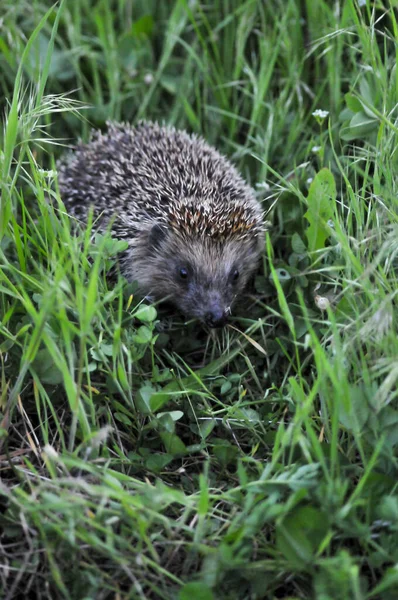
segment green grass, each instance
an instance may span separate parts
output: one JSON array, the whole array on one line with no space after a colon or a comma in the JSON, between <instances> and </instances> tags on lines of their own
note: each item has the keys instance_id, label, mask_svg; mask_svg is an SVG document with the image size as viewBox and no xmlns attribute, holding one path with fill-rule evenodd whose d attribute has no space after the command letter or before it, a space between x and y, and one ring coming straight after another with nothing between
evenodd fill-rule
<instances>
[{"instance_id":1,"label":"green grass","mask_svg":"<svg viewBox=\"0 0 398 600\"><path fill-rule=\"evenodd\" d=\"M398 227L397 135L398 129L397 14L392 2L270 0L158 1L65 0L53 8L49 2L3 1L0 31L0 99L4 121L0 160L0 470L0 594L2 598L238 600L250 599L391 600L398 597L398 366L397 305ZM200 134L230 157L257 191L272 226L264 248L264 259L244 308L220 334L210 337L199 325L140 302L133 285L105 275L115 263L119 243L108 237L94 236L92 226L76 235L57 192L55 160L79 137L86 138L91 127L103 127L106 119L133 121L143 118L164 121ZM329 112L326 118L312 116L318 108Z\"/></svg>"}]
</instances>

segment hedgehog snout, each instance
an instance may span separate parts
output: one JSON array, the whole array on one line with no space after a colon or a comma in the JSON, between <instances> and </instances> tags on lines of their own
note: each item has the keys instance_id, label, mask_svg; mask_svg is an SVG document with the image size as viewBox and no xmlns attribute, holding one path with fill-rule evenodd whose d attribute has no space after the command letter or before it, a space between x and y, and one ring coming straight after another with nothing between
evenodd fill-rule
<instances>
[{"instance_id":1,"label":"hedgehog snout","mask_svg":"<svg viewBox=\"0 0 398 600\"><path fill-rule=\"evenodd\" d=\"M216 306L211 309L210 311L205 314L205 321L208 326L212 328L219 328L223 327L226 323L228 315L226 310L224 310L220 307Z\"/></svg>"},{"instance_id":2,"label":"hedgehog snout","mask_svg":"<svg viewBox=\"0 0 398 600\"><path fill-rule=\"evenodd\" d=\"M230 307L233 299L227 290L210 288L205 284L196 281L187 287L186 291L181 293L176 303L180 310L187 315L198 319L211 328L218 328L222 327L226 324L230 311Z\"/></svg>"},{"instance_id":3,"label":"hedgehog snout","mask_svg":"<svg viewBox=\"0 0 398 600\"><path fill-rule=\"evenodd\" d=\"M205 300L202 320L211 328L222 328L226 323L230 313L230 309L226 302L227 300L222 293L210 292Z\"/></svg>"}]
</instances>

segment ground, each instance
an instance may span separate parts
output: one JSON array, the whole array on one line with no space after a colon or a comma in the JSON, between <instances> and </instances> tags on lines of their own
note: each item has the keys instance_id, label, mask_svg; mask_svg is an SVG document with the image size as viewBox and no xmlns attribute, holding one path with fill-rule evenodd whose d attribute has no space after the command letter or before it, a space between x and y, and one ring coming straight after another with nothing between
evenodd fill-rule
<instances>
[{"instance_id":1,"label":"ground","mask_svg":"<svg viewBox=\"0 0 398 600\"><path fill-rule=\"evenodd\" d=\"M398 594L398 498L397 319L396 314L398 235L397 210L397 13L392 2L376 0L312 1L286 0L64 1L58 3L3 0L0 24L0 99L4 120L0 158L0 470L0 586L2 598L238 600L276 599L395 599ZM91 127L103 128L107 119L135 122L145 117L199 133L230 158L256 191L270 225L261 265L243 306L225 329L213 336L195 323L139 300L135 286L118 277L108 278L121 246L113 239L93 235L92 228L76 233L57 193L56 160L79 138L87 139Z\"/></svg>"}]
</instances>

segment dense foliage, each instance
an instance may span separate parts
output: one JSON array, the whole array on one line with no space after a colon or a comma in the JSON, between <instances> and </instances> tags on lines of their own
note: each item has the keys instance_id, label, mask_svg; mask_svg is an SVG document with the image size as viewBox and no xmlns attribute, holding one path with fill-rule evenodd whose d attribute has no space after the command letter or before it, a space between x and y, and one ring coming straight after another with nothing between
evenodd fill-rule
<instances>
[{"instance_id":1,"label":"dense foliage","mask_svg":"<svg viewBox=\"0 0 398 600\"><path fill-rule=\"evenodd\" d=\"M397 14L391 1L236 0L65 0L53 7L48 1L3 0L0 24L0 99L4 121L0 161L1 206L0 213L0 586L2 598L238 600L249 599L395 599L398 594L398 476L397 196ZM199 325L139 300L134 284L106 275L115 264L120 242L89 230L77 232L57 194L56 160L70 144L109 119L136 121L145 117L199 133L232 159L257 192L271 225L264 249L264 260L247 298L228 328L213 336Z\"/></svg>"}]
</instances>

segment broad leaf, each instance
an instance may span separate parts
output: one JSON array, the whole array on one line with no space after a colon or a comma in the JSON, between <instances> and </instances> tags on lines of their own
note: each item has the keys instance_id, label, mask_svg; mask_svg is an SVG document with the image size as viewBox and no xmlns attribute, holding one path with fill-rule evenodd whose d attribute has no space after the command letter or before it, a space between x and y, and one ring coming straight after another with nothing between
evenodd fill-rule
<instances>
[{"instance_id":1,"label":"broad leaf","mask_svg":"<svg viewBox=\"0 0 398 600\"><path fill-rule=\"evenodd\" d=\"M330 234L330 228L327 224L328 220L334 216L334 208L336 200L336 187L333 175L328 169L323 168L315 177L310 186L307 200L308 202L308 209L304 216L309 221L309 226L306 230L306 236L308 240L308 247L309 251L315 251L325 247L325 243Z\"/></svg>"}]
</instances>

